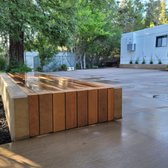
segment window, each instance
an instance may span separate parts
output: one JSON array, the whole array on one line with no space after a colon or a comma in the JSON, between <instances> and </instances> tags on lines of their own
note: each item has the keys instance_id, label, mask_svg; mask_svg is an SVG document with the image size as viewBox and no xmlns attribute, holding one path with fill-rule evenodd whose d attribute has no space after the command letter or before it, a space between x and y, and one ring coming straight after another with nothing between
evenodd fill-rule
<instances>
[{"instance_id":1,"label":"window","mask_svg":"<svg viewBox=\"0 0 168 168\"><path fill-rule=\"evenodd\" d=\"M136 49L136 44L129 43L128 45L127 43L127 50L130 51L135 51Z\"/></svg>"},{"instance_id":2,"label":"window","mask_svg":"<svg viewBox=\"0 0 168 168\"><path fill-rule=\"evenodd\" d=\"M160 36L156 37L156 47L166 47L167 45L167 35L163 35L165 36Z\"/></svg>"}]
</instances>

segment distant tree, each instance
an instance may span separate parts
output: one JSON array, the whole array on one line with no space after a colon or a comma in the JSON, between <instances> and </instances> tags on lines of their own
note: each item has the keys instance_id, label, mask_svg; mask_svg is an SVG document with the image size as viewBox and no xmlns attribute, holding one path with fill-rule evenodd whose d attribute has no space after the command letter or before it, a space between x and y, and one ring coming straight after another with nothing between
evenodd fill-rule
<instances>
[{"instance_id":1,"label":"distant tree","mask_svg":"<svg viewBox=\"0 0 168 168\"><path fill-rule=\"evenodd\" d=\"M159 20L159 24L164 24L168 23L168 17L166 13L166 4L165 0L161 0L160 5L160 13Z\"/></svg>"},{"instance_id":2,"label":"distant tree","mask_svg":"<svg viewBox=\"0 0 168 168\"><path fill-rule=\"evenodd\" d=\"M123 32L129 32L137 30L144 28L144 19L143 17L144 7L143 3L139 0L122 0L120 4L119 3L118 14L118 23L121 28Z\"/></svg>"},{"instance_id":3,"label":"distant tree","mask_svg":"<svg viewBox=\"0 0 168 168\"><path fill-rule=\"evenodd\" d=\"M145 23L145 27L149 27L159 25L159 21L160 9L160 0L149 0L146 4L146 10Z\"/></svg>"},{"instance_id":4,"label":"distant tree","mask_svg":"<svg viewBox=\"0 0 168 168\"><path fill-rule=\"evenodd\" d=\"M25 40L28 41L31 34L31 38L37 36L38 32L42 33L44 37L45 35L51 41L57 41L61 45L65 45L70 35L73 30L73 18L72 20L74 9L74 0L65 0L61 1L57 0L53 1L54 0L41 0L43 1L35 0L10 0L8 1L4 0L0 0L0 17L1 15L0 24L0 34L9 37L9 63L14 61L23 63L24 46Z\"/></svg>"},{"instance_id":5,"label":"distant tree","mask_svg":"<svg viewBox=\"0 0 168 168\"><path fill-rule=\"evenodd\" d=\"M108 55L112 52L112 47L116 45L114 44L116 43L118 44L119 39L118 37L116 41L112 41L114 40L116 36L120 36L120 35L119 31L115 24L117 20L113 17L116 9L115 8L115 1L111 0L103 1L94 1L81 0L78 5L77 12L76 32L74 37L75 39L75 45L74 49L82 68L86 68L86 60L89 61L89 64L94 64L94 63L98 64L100 60L100 56L101 57Z\"/></svg>"},{"instance_id":6,"label":"distant tree","mask_svg":"<svg viewBox=\"0 0 168 168\"><path fill-rule=\"evenodd\" d=\"M144 5L141 0L134 0L134 6L133 4L134 12L134 19L135 17L134 24L134 31L137 30L139 30L145 28L144 19L144 14L145 10L144 9Z\"/></svg>"}]
</instances>

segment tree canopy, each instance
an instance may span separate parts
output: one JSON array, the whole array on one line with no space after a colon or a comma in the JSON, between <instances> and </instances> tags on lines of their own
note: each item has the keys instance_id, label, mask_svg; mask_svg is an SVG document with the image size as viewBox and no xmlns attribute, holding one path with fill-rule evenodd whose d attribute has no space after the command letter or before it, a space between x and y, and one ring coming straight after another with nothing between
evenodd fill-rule
<instances>
[{"instance_id":1,"label":"tree canopy","mask_svg":"<svg viewBox=\"0 0 168 168\"><path fill-rule=\"evenodd\" d=\"M0 31L2 36L8 36L9 40L9 51L10 61L23 61L23 57L24 45L25 41L29 41L32 42L32 39L38 39L39 34L41 34L48 39L48 43L52 43L55 45L65 45L68 41L71 32L73 32L73 25L72 18L74 11L73 0L69 1L49 0L12 0L8 1L4 0L0 0L0 13L1 17L0 22Z\"/></svg>"},{"instance_id":2,"label":"tree canopy","mask_svg":"<svg viewBox=\"0 0 168 168\"><path fill-rule=\"evenodd\" d=\"M119 55L120 37L123 32L129 32L138 30L155 25L165 24L168 23L168 18L166 2L165 0L150 0L142 3L142 0L123 0L119 1L113 0L56 0L0 0L0 29L1 43L5 43L1 47L8 46L9 62L16 61L23 62L23 56L24 50L37 50L41 58L41 65L45 63L46 58L51 57L52 54L57 51L58 46L63 46L70 50L75 52L82 67L91 66L95 64L99 64L101 60L110 59L116 55Z\"/></svg>"}]
</instances>

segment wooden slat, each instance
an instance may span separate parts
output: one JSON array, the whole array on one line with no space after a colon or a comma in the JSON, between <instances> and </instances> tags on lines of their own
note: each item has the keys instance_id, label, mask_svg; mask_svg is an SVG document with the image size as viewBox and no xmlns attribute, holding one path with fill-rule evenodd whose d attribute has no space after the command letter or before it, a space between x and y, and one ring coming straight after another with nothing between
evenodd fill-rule
<instances>
[{"instance_id":1,"label":"wooden slat","mask_svg":"<svg viewBox=\"0 0 168 168\"><path fill-rule=\"evenodd\" d=\"M77 111L76 107L77 109L76 104L77 104L76 100L77 96L76 98L76 92L67 92L66 95L66 129L74 128L77 127Z\"/></svg>"},{"instance_id":2,"label":"wooden slat","mask_svg":"<svg viewBox=\"0 0 168 168\"><path fill-rule=\"evenodd\" d=\"M97 108L98 110L98 103L97 105L98 98L97 100L98 96L97 98L98 94L97 96L97 90L89 90L88 93L88 124L93 124L97 123L98 117L98 112Z\"/></svg>"},{"instance_id":3,"label":"wooden slat","mask_svg":"<svg viewBox=\"0 0 168 168\"><path fill-rule=\"evenodd\" d=\"M108 90L108 121L112 121L114 118L114 90L115 89L111 88L109 89Z\"/></svg>"},{"instance_id":4,"label":"wooden slat","mask_svg":"<svg viewBox=\"0 0 168 168\"><path fill-rule=\"evenodd\" d=\"M28 103L29 119L29 133L30 137L37 136L39 135L39 108L38 95L29 95L28 98Z\"/></svg>"},{"instance_id":5,"label":"wooden slat","mask_svg":"<svg viewBox=\"0 0 168 168\"><path fill-rule=\"evenodd\" d=\"M56 93L54 94L53 95L53 128L54 132L61 131L61 130L65 130L65 94L63 93Z\"/></svg>"},{"instance_id":6,"label":"wooden slat","mask_svg":"<svg viewBox=\"0 0 168 168\"><path fill-rule=\"evenodd\" d=\"M98 122L103 122L107 121L108 115L107 113L108 109L108 102L107 104L108 94L107 89L99 89L98 94Z\"/></svg>"},{"instance_id":7,"label":"wooden slat","mask_svg":"<svg viewBox=\"0 0 168 168\"><path fill-rule=\"evenodd\" d=\"M87 91L81 91L77 92L77 109L78 123L78 127L80 127L88 125L88 117L87 106L88 108L87 101Z\"/></svg>"},{"instance_id":8,"label":"wooden slat","mask_svg":"<svg viewBox=\"0 0 168 168\"><path fill-rule=\"evenodd\" d=\"M74 80L75 83L79 84L85 88L88 87L98 87L101 86L94 83L90 82L86 82L77 80Z\"/></svg>"},{"instance_id":9,"label":"wooden slat","mask_svg":"<svg viewBox=\"0 0 168 168\"><path fill-rule=\"evenodd\" d=\"M114 91L114 119L121 119L122 117L122 88L115 88Z\"/></svg>"},{"instance_id":10,"label":"wooden slat","mask_svg":"<svg viewBox=\"0 0 168 168\"><path fill-rule=\"evenodd\" d=\"M49 133L53 131L52 116L53 115L52 112L53 114L52 109L53 111L52 106L53 106L52 103L52 94L41 94L43 95L39 95L39 100L40 116L40 134L42 134Z\"/></svg>"}]
</instances>

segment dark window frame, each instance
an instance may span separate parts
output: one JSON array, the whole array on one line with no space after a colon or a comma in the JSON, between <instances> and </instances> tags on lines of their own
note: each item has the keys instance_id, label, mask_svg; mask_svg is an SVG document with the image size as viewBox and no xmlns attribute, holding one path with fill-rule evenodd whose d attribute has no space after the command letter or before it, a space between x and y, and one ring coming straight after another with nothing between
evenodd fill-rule
<instances>
[{"instance_id":1,"label":"dark window frame","mask_svg":"<svg viewBox=\"0 0 168 168\"><path fill-rule=\"evenodd\" d=\"M156 39L156 45L154 46L159 47L167 47L167 39L168 35L163 35L161 36L157 36ZM166 38L166 44L163 43L163 39Z\"/></svg>"}]
</instances>

